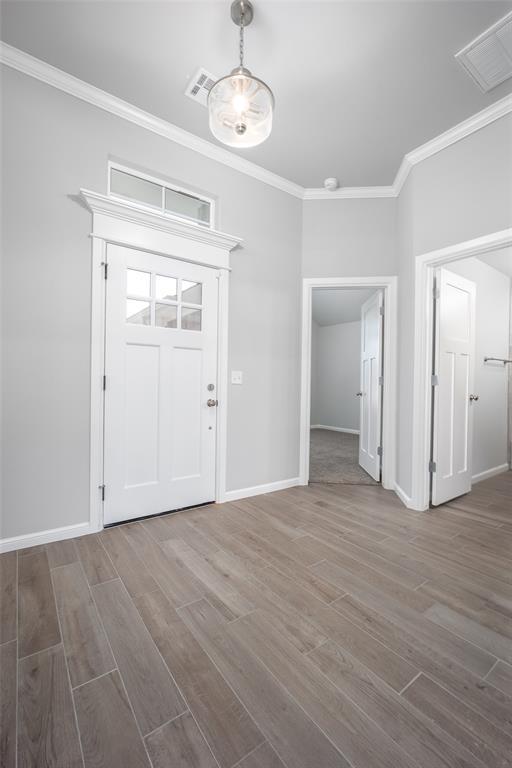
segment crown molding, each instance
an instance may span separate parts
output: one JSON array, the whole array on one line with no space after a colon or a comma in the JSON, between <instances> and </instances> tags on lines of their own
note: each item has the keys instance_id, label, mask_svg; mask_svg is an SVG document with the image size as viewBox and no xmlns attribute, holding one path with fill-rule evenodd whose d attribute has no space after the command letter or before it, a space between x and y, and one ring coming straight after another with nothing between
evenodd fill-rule
<instances>
[{"instance_id":1,"label":"crown molding","mask_svg":"<svg viewBox=\"0 0 512 768\"><path fill-rule=\"evenodd\" d=\"M263 168L211 142L201 138L167 121L157 117L137 107L1 41L0 46L0 62L10 67L139 126L229 167L298 198L303 199L303 187Z\"/></svg>"},{"instance_id":2,"label":"crown molding","mask_svg":"<svg viewBox=\"0 0 512 768\"><path fill-rule=\"evenodd\" d=\"M302 200L391 198L398 196L412 168L419 163L504 116L512 112L512 93L494 103L435 138L408 153L404 156L392 185L369 187L344 187L331 192L322 188L305 188L207 140L201 138L73 76L0 40L0 63L12 68L165 138L268 185Z\"/></svg>"},{"instance_id":3,"label":"crown molding","mask_svg":"<svg viewBox=\"0 0 512 768\"><path fill-rule=\"evenodd\" d=\"M304 188L303 200L351 199L388 198L396 197L396 192L394 186L378 186L374 187L344 187L331 191L321 188Z\"/></svg>"},{"instance_id":4,"label":"crown molding","mask_svg":"<svg viewBox=\"0 0 512 768\"><path fill-rule=\"evenodd\" d=\"M406 154L400 165L392 185L388 186L341 188L332 192L321 188L305 188L304 193L304 200L322 199L377 198L398 197L403 186L409 174L413 167L443 150L512 112L512 93L499 100L438 136Z\"/></svg>"},{"instance_id":5,"label":"crown molding","mask_svg":"<svg viewBox=\"0 0 512 768\"><path fill-rule=\"evenodd\" d=\"M396 176L393 185L397 196L398 196L412 168L416 165L483 128L491 123L512 112L512 93L487 107L438 136L406 154L403 159Z\"/></svg>"}]
</instances>

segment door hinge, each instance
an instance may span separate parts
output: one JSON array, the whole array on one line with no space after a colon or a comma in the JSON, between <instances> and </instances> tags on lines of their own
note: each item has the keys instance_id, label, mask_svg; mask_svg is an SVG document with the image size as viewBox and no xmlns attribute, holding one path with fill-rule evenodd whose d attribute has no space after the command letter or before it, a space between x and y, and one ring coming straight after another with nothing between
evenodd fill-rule
<instances>
[{"instance_id":1,"label":"door hinge","mask_svg":"<svg viewBox=\"0 0 512 768\"><path fill-rule=\"evenodd\" d=\"M433 289L433 298L437 300L441 299L440 298L440 290L436 287L438 286L434 286Z\"/></svg>"},{"instance_id":2,"label":"door hinge","mask_svg":"<svg viewBox=\"0 0 512 768\"><path fill-rule=\"evenodd\" d=\"M383 376L379 376L378 381L379 386L382 386L383 384Z\"/></svg>"},{"instance_id":3,"label":"door hinge","mask_svg":"<svg viewBox=\"0 0 512 768\"><path fill-rule=\"evenodd\" d=\"M381 457L382 457L383 453L382 446L378 446L377 451L377 455Z\"/></svg>"},{"instance_id":4,"label":"door hinge","mask_svg":"<svg viewBox=\"0 0 512 768\"><path fill-rule=\"evenodd\" d=\"M434 473L437 471L437 466L436 462L431 460L428 466L429 472Z\"/></svg>"},{"instance_id":5,"label":"door hinge","mask_svg":"<svg viewBox=\"0 0 512 768\"><path fill-rule=\"evenodd\" d=\"M438 375L434 374L431 377L431 386L438 386L439 384L439 380Z\"/></svg>"},{"instance_id":6,"label":"door hinge","mask_svg":"<svg viewBox=\"0 0 512 768\"><path fill-rule=\"evenodd\" d=\"M103 387L103 391L107 390L106 389L106 382L107 378L106 375L103 375L103 379L102 383Z\"/></svg>"},{"instance_id":7,"label":"door hinge","mask_svg":"<svg viewBox=\"0 0 512 768\"><path fill-rule=\"evenodd\" d=\"M108 264L107 262L103 262L104 274L104 279L107 280L108 276Z\"/></svg>"},{"instance_id":8,"label":"door hinge","mask_svg":"<svg viewBox=\"0 0 512 768\"><path fill-rule=\"evenodd\" d=\"M105 499L105 488L106 488L105 484L103 484L99 486L99 488L101 492L101 500L104 501Z\"/></svg>"},{"instance_id":9,"label":"door hinge","mask_svg":"<svg viewBox=\"0 0 512 768\"><path fill-rule=\"evenodd\" d=\"M380 306L379 308L379 312L380 316L384 316L384 306Z\"/></svg>"}]
</instances>

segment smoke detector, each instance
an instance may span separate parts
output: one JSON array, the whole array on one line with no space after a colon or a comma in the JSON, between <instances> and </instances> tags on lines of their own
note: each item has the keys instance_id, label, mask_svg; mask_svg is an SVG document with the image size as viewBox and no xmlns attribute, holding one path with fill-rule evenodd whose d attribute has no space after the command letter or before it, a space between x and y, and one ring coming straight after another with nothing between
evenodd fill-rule
<instances>
[{"instance_id":1,"label":"smoke detector","mask_svg":"<svg viewBox=\"0 0 512 768\"><path fill-rule=\"evenodd\" d=\"M185 95L203 106L207 106L208 95L210 90L218 79L215 75L203 68L199 68L188 84L185 90Z\"/></svg>"},{"instance_id":2,"label":"smoke detector","mask_svg":"<svg viewBox=\"0 0 512 768\"><path fill-rule=\"evenodd\" d=\"M512 13L509 13L476 38L455 55L456 59L477 83L484 92L491 90L512 76Z\"/></svg>"},{"instance_id":3,"label":"smoke detector","mask_svg":"<svg viewBox=\"0 0 512 768\"><path fill-rule=\"evenodd\" d=\"M337 178L333 177L329 177L324 180L324 186L326 190L331 191L335 191L339 186L339 182Z\"/></svg>"}]
</instances>

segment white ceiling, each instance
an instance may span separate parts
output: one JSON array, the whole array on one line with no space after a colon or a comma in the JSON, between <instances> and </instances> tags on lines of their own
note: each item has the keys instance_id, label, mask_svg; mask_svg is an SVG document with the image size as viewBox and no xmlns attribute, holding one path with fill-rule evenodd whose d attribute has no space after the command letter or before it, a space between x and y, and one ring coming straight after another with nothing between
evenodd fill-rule
<instances>
[{"instance_id":1,"label":"white ceiling","mask_svg":"<svg viewBox=\"0 0 512 768\"><path fill-rule=\"evenodd\" d=\"M512 247L510 247L485 255L477 257L482 261L509 276L512 277Z\"/></svg>"},{"instance_id":2,"label":"white ceiling","mask_svg":"<svg viewBox=\"0 0 512 768\"><path fill-rule=\"evenodd\" d=\"M361 305L375 292L375 288L343 288L329 289L319 288L313 290L312 313L313 320L321 326L326 326L361 320Z\"/></svg>"},{"instance_id":3,"label":"white ceiling","mask_svg":"<svg viewBox=\"0 0 512 768\"><path fill-rule=\"evenodd\" d=\"M248 159L305 187L319 187L326 176L337 176L343 186L391 185L403 155L512 91L512 79L484 95L455 60L453 55L473 38L512 9L511 1L477 0L386 2L319 0L312 2L255 0L255 20L247 31L246 65L269 83L276 96L274 131L262 146L241 153ZM190 77L200 65L221 77L237 64L237 31L229 18L230 1L180 2L77 0L13 0L1 3L3 40L37 57L203 138L210 138L206 109L183 95Z\"/></svg>"}]
</instances>

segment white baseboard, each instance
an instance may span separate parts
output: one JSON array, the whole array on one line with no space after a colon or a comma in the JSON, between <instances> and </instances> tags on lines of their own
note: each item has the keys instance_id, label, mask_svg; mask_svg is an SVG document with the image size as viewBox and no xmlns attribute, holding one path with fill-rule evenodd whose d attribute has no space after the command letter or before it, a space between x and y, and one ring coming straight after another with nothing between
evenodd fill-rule
<instances>
[{"instance_id":1,"label":"white baseboard","mask_svg":"<svg viewBox=\"0 0 512 768\"><path fill-rule=\"evenodd\" d=\"M395 481L394 487L394 491L405 506L410 509L414 509L411 497L407 495L401 487Z\"/></svg>"},{"instance_id":2,"label":"white baseboard","mask_svg":"<svg viewBox=\"0 0 512 768\"><path fill-rule=\"evenodd\" d=\"M60 540L72 538L95 532L90 523L86 522L73 525L56 528L31 534L27 534L8 538L0 539L0 552L6 552L49 543Z\"/></svg>"},{"instance_id":3,"label":"white baseboard","mask_svg":"<svg viewBox=\"0 0 512 768\"><path fill-rule=\"evenodd\" d=\"M503 464L498 466L477 474L472 477L472 483L475 484L509 470L509 464ZM395 481L394 490L395 492L405 506L410 509L417 511L424 511L425 508L415 503L411 497L407 495L399 485Z\"/></svg>"},{"instance_id":4,"label":"white baseboard","mask_svg":"<svg viewBox=\"0 0 512 768\"><path fill-rule=\"evenodd\" d=\"M472 477L472 483L477 483L509 470L509 466L507 463L500 465L479 473Z\"/></svg>"},{"instance_id":5,"label":"white baseboard","mask_svg":"<svg viewBox=\"0 0 512 768\"><path fill-rule=\"evenodd\" d=\"M265 494L297 486L300 484L300 478L297 477L289 479L237 490L227 491L225 494L225 502L233 501L258 495Z\"/></svg>"},{"instance_id":6,"label":"white baseboard","mask_svg":"<svg viewBox=\"0 0 512 768\"><path fill-rule=\"evenodd\" d=\"M321 429L340 432L359 435L361 431L357 430L348 428L342 428L324 425L311 425L310 429Z\"/></svg>"}]
</instances>

